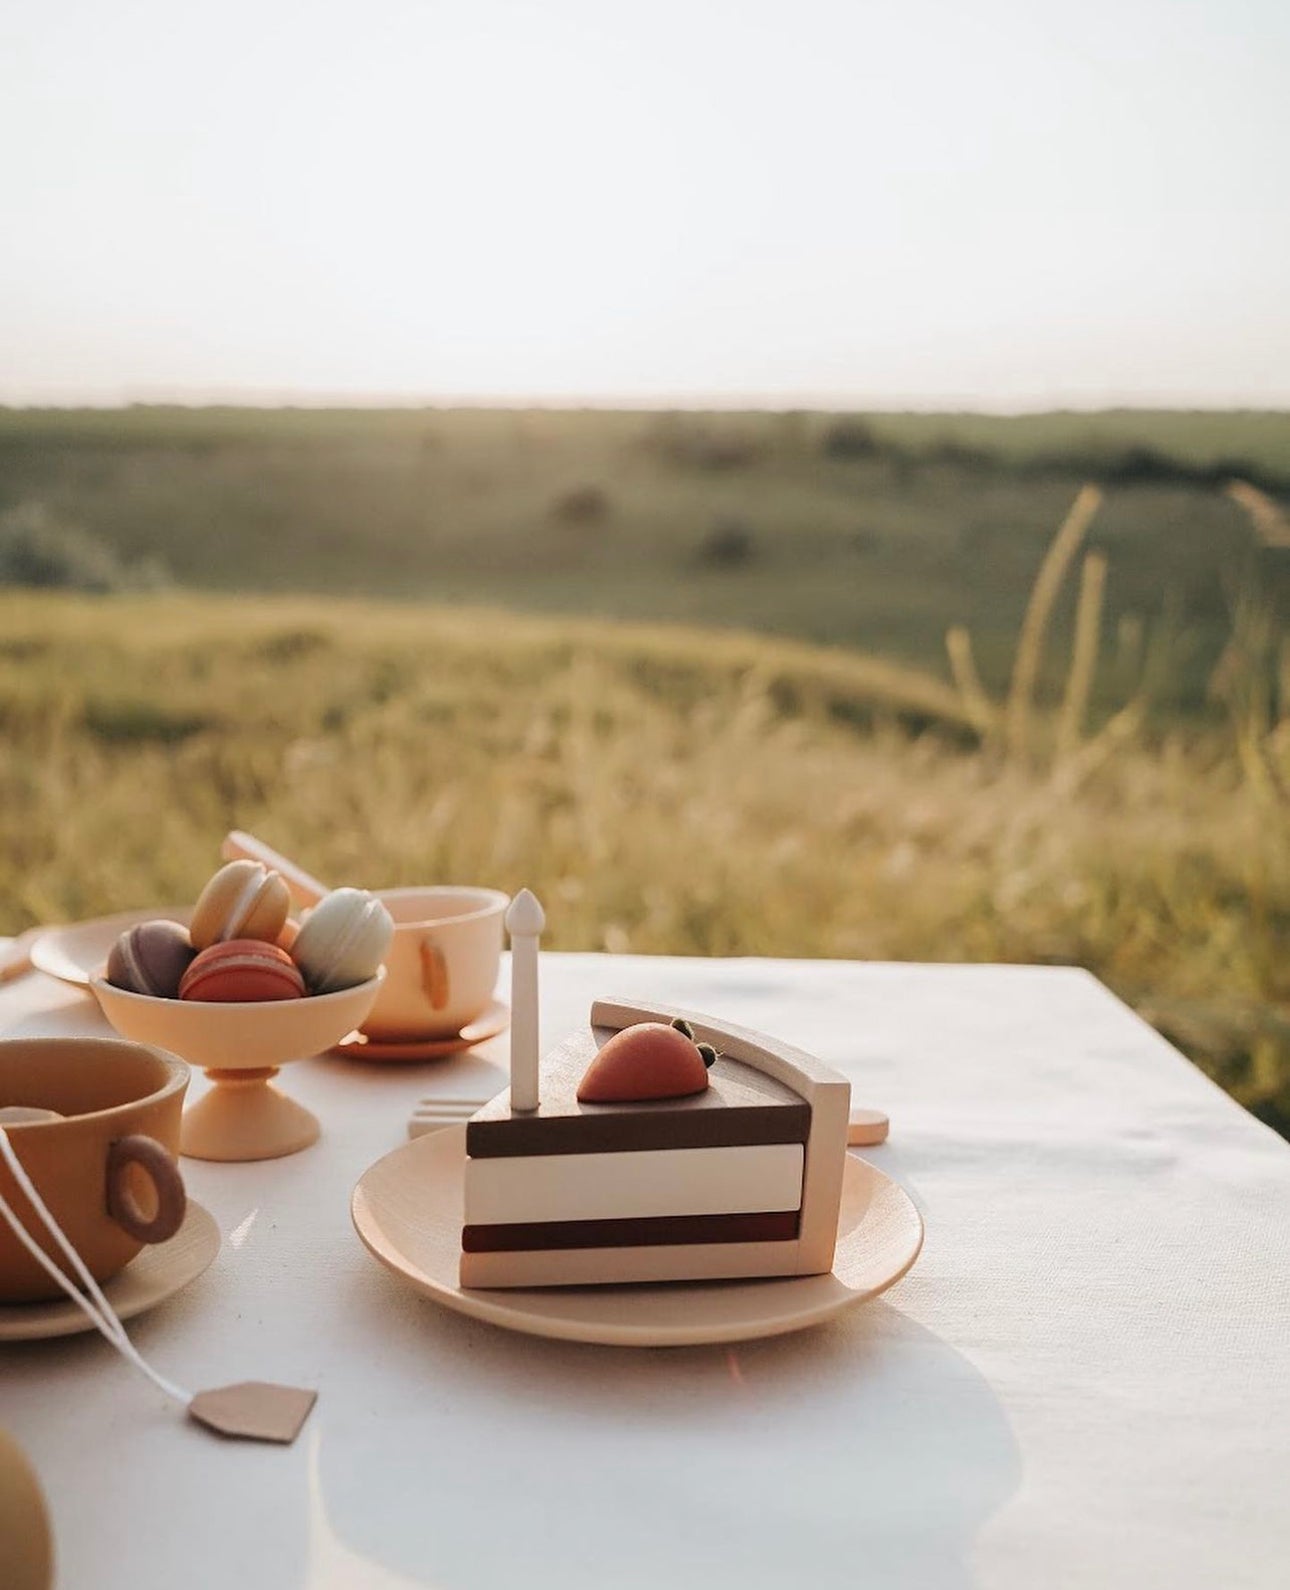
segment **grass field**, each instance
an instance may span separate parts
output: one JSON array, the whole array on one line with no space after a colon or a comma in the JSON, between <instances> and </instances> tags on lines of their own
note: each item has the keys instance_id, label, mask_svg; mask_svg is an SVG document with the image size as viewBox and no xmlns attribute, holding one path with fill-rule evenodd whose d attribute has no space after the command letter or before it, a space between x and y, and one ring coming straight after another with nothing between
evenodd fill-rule
<instances>
[{"instance_id":1,"label":"grass field","mask_svg":"<svg viewBox=\"0 0 1290 1590\"><path fill-rule=\"evenodd\" d=\"M0 929L194 896L231 825L251 828L333 882L466 881L538 888L549 908L551 947L695 953L1081 962L1135 1003L1253 1109L1290 1133L1290 839L1279 794L1290 771L1285 728L1248 714L1220 727L1095 729L1064 746L1048 712L1035 717L1020 748L974 732L962 698L939 677L848 653L752 635L368 601L163 594L98 598L11 592L0 599Z\"/></svg>"},{"instance_id":2,"label":"grass field","mask_svg":"<svg viewBox=\"0 0 1290 1590\"><path fill-rule=\"evenodd\" d=\"M535 885L550 903L553 946L675 952L1080 962L1106 979L1261 1115L1290 1132L1290 652L1285 621L1290 580L1290 415L1125 413L1002 420L971 416L138 409L121 412L0 411L0 586L80 584L109 596L0 591L0 929L193 896L230 825L254 828L327 878L385 884L432 879Z\"/></svg>"},{"instance_id":3,"label":"grass field","mask_svg":"<svg viewBox=\"0 0 1290 1590\"><path fill-rule=\"evenodd\" d=\"M878 653L944 675L944 632L956 623L972 631L978 667L990 689L1003 687L1030 582L1051 532L1082 480L1101 480L1109 489L1090 536L1107 557L1107 664L1095 682L1095 705L1107 706L1135 668L1143 631L1164 623L1186 638L1158 692L1157 712L1204 713L1206 684L1230 626L1230 605L1250 555L1249 524L1220 488L1234 474L1277 494L1290 485L1290 416L1283 414L1162 414L1046 415L1017 419L943 415L695 414L477 410L275 411L140 409L121 411L0 411L0 515L35 504L58 524L80 529L126 567L194 588L361 595L748 629ZM1058 634L1069 622L1069 599L1053 615Z\"/></svg>"}]
</instances>

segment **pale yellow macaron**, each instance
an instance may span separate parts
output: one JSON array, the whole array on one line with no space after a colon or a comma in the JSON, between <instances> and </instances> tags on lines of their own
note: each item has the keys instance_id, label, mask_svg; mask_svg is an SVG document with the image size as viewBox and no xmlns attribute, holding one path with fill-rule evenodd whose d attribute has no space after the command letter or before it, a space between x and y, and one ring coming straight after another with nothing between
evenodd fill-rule
<instances>
[{"instance_id":1,"label":"pale yellow macaron","mask_svg":"<svg viewBox=\"0 0 1290 1590\"><path fill-rule=\"evenodd\" d=\"M290 902L288 887L281 875L258 862L238 859L225 865L208 882L198 900L191 919L189 935L193 948L200 951L215 943L236 939L255 939L275 943L286 924Z\"/></svg>"}]
</instances>

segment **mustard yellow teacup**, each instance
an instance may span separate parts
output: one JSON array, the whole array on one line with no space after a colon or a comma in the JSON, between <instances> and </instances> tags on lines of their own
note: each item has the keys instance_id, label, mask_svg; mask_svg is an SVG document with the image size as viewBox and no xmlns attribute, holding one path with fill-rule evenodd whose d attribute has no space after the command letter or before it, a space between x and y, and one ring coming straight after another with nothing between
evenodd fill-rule
<instances>
[{"instance_id":1,"label":"mustard yellow teacup","mask_svg":"<svg viewBox=\"0 0 1290 1590\"><path fill-rule=\"evenodd\" d=\"M0 1040L0 1117L18 1160L58 1224L97 1282L108 1280L134 1258L145 1244L167 1241L180 1228L185 1212L185 1191L176 1163L183 1101L189 1078L188 1065L162 1050L120 1039L54 1037ZM0 1217L0 1304L60 1298L63 1294ZM65 1272L69 1267L7 1167L0 1160L0 1193L41 1247ZM30 1119L40 1111L55 1112L55 1119Z\"/></svg>"}]
</instances>

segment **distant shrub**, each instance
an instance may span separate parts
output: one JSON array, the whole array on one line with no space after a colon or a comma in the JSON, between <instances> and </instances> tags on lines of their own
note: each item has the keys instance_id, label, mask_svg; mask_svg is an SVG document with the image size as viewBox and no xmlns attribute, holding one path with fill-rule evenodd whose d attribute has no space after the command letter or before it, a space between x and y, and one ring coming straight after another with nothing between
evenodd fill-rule
<instances>
[{"instance_id":1,"label":"distant shrub","mask_svg":"<svg viewBox=\"0 0 1290 1590\"><path fill-rule=\"evenodd\" d=\"M254 648L254 655L267 661L277 663L286 663L310 656L331 645L331 638L325 631L303 628L286 630L268 636Z\"/></svg>"},{"instance_id":2,"label":"distant shrub","mask_svg":"<svg viewBox=\"0 0 1290 1590\"><path fill-rule=\"evenodd\" d=\"M1204 486L1220 483L1224 477L1213 478L1211 465L1195 465L1175 459L1147 445L1120 447L1095 444L1066 450L1039 452L1029 458L1017 461L1016 467L1018 474L1034 476L1068 475L1095 480L1104 484L1138 485L1147 484L1191 484Z\"/></svg>"},{"instance_id":3,"label":"distant shrub","mask_svg":"<svg viewBox=\"0 0 1290 1590\"><path fill-rule=\"evenodd\" d=\"M21 637L16 638L0 640L0 658L15 661L25 661L47 654L53 647L51 640L43 637Z\"/></svg>"},{"instance_id":4,"label":"distant shrub","mask_svg":"<svg viewBox=\"0 0 1290 1590\"><path fill-rule=\"evenodd\" d=\"M850 538L852 548L857 554L866 555L873 553L880 547L882 539L878 532L865 526L853 531Z\"/></svg>"},{"instance_id":5,"label":"distant shrub","mask_svg":"<svg viewBox=\"0 0 1290 1590\"><path fill-rule=\"evenodd\" d=\"M749 427L670 412L659 416L647 435L646 444L655 455L673 465L715 472L732 471L753 466L766 460L770 455L774 438L771 428L763 424L759 434Z\"/></svg>"},{"instance_id":6,"label":"distant shrub","mask_svg":"<svg viewBox=\"0 0 1290 1590\"><path fill-rule=\"evenodd\" d=\"M882 452L882 444L871 426L861 419L846 418L835 422L825 431L822 441L822 450L825 456L835 459L850 460L871 458Z\"/></svg>"},{"instance_id":7,"label":"distant shrub","mask_svg":"<svg viewBox=\"0 0 1290 1590\"><path fill-rule=\"evenodd\" d=\"M602 523L608 518L611 505L609 496L605 489L595 484L582 484L562 493L551 504L549 515L556 522L575 527L595 526Z\"/></svg>"},{"instance_id":8,"label":"distant shrub","mask_svg":"<svg viewBox=\"0 0 1290 1590\"><path fill-rule=\"evenodd\" d=\"M44 503L24 501L0 515L0 584L36 588L55 588L102 594L117 590L153 587L167 583L162 566L155 560L126 564L109 544L80 527L59 519Z\"/></svg>"},{"instance_id":9,"label":"distant shrub","mask_svg":"<svg viewBox=\"0 0 1290 1590\"><path fill-rule=\"evenodd\" d=\"M1194 468L1190 469L1149 446L1132 446L1107 458L1099 471L1104 481L1123 484L1168 482L1196 474Z\"/></svg>"},{"instance_id":10,"label":"distant shrub","mask_svg":"<svg viewBox=\"0 0 1290 1590\"><path fill-rule=\"evenodd\" d=\"M1225 456L1195 461L1177 457L1145 443L1126 446L1096 443L1060 451L1040 452L1027 459L1016 461L1015 472L1023 476L1067 475L1094 480L1104 485L1139 486L1160 486L1206 490L1224 489L1232 478L1244 479L1272 494L1286 491L1290 484L1286 475L1241 457Z\"/></svg>"},{"instance_id":11,"label":"distant shrub","mask_svg":"<svg viewBox=\"0 0 1290 1590\"><path fill-rule=\"evenodd\" d=\"M928 447L923 456L924 461L972 473L1006 472L1007 464L997 453L950 438L941 438Z\"/></svg>"},{"instance_id":12,"label":"distant shrub","mask_svg":"<svg viewBox=\"0 0 1290 1590\"><path fill-rule=\"evenodd\" d=\"M748 525L736 518L718 519L703 538L698 551L698 562L704 566L718 568L732 568L750 563L756 555L756 542L754 533Z\"/></svg>"},{"instance_id":13,"label":"distant shrub","mask_svg":"<svg viewBox=\"0 0 1290 1590\"><path fill-rule=\"evenodd\" d=\"M152 699L91 699L85 704L82 721L88 733L101 742L114 745L161 744L177 744L213 726L214 720L207 715L176 711Z\"/></svg>"},{"instance_id":14,"label":"distant shrub","mask_svg":"<svg viewBox=\"0 0 1290 1590\"><path fill-rule=\"evenodd\" d=\"M913 472L926 467L939 465L976 473L984 473L1005 468L1002 459L987 450L964 443L951 436L936 437L923 446L914 447L880 436L866 420L852 416L836 420L824 433L820 448L826 457L842 461L881 459L891 465L902 479L908 479Z\"/></svg>"},{"instance_id":15,"label":"distant shrub","mask_svg":"<svg viewBox=\"0 0 1290 1590\"><path fill-rule=\"evenodd\" d=\"M734 470L751 466L763 460L768 450L765 441L749 435L735 432L700 432L692 440L690 451L690 462L701 468L716 471Z\"/></svg>"},{"instance_id":16,"label":"distant shrub","mask_svg":"<svg viewBox=\"0 0 1290 1590\"><path fill-rule=\"evenodd\" d=\"M32 587L54 587L102 593L118 587L121 576L120 564L112 550L81 529L59 522L42 503L22 503L0 515L0 583Z\"/></svg>"},{"instance_id":17,"label":"distant shrub","mask_svg":"<svg viewBox=\"0 0 1290 1590\"><path fill-rule=\"evenodd\" d=\"M409 666L406 659L384 657L376 660L371 667L367 683L367 698L371 703L382 704L392 700L406 689L414 676L415 670Z\"/></svg>"}]
</instances>

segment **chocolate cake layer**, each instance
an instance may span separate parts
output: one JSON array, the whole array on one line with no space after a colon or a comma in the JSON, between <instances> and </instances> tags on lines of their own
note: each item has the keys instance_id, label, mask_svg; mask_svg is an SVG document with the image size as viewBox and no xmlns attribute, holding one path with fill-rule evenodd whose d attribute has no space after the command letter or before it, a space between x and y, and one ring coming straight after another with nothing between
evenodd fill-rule
<instances>
[{"instance_id":1,"label":"chocolate cake layer","mask_svg":"<svg viewBox=\"0 0 1290 1590\"><path fill-rule=\"evenodd\" d=\"M467 1125L467 1155L476 1159L531 1156L806 1143L811 1123L810 1106L789 1088L748 1066L721 1056L709 1071L709 1087L702 1093L681 1099L602 1104L581 1103L576 1098L577 1086L604 1036L599 1039L589 1030L569 1040L543 1061L540 1108L532 1113L512 1114L507 1092L490 1102Z\"/></svg>"},{"instance_id":2,"label":"chocolate cake layer","mask_svg":"<svg viewBox=\"0 0 1290 1590\"><path fill-rule=\"evenodd\" d=\"M634 1247L712 1243L794 1240L799 1232L800 1210L777 1212L483 1225L468 1225L463 1228L462 1245L464 1252L523 1252L571 1249Z\"/></svg>"},{"instance_id":3,"label":"chocolate cake layer","mask_svg":"<svg viewBox=\"0 0 1290 1590\"><path fill-rule=\"evenodd\" d=\"M640 1110L612 1115L571 1117L544 1121L511 1118L496 1122L470 1121L467 1126L467 1155L476 1159L596 1153L749 1146L806 1142L810 1123L809 1107L804 1104L767 1111L737 1109L692 1114L666 1113L657 1105L653 1114Z\"/></svg>"}]
</instances>

